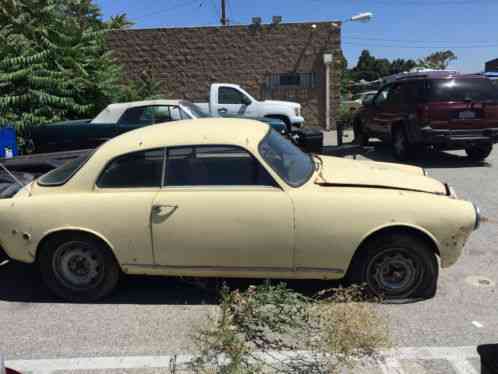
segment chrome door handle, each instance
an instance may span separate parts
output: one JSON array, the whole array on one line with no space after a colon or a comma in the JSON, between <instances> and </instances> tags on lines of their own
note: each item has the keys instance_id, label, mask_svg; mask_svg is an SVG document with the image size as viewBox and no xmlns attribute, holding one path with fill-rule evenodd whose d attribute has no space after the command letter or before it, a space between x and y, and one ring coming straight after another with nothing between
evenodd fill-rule
<instances>
[{"instance_id":1,"label":"chrome door handle","mask_svg":"<svg viewBox=\"0 0 498 374\"><path fill-rule=\"evenodd\" d=\"M167 205L155 205L152 207L153 213L159 216L166 216L172 214L177 208L178 210L178 205L173 205L169 204Z\"/></svg>"},{"instance_id":2,"label":"chrome door handle","mask_svg":"<svg viewBox=\"0 0 498 374\"><path fill-rule=\"evenodd\" d=\"M218 113L222 115L227 114L228 111L227 108L220 108L219 110L218 108Z\"/></svg>"}]
</instances>

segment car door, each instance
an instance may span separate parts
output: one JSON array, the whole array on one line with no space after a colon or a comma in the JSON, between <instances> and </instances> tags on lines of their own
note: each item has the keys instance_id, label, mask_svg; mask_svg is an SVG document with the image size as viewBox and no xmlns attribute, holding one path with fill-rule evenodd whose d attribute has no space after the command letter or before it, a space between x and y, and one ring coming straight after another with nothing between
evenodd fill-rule
<instances>
[{"instance_id":1,"label":"car door","mask_svg":"<svg viewBox=\"0 0 498 374\"><path fill-rule=\"evenodd\" d=\"M103 169L96 183L95 192L95 206L101 212L108 212L107 218L113 215L112 219L103 220L102 217L94 217L95 222L98 226L98 231L111 241L114 248L117 252L121 262L125 265L154 265L150 225L150 217L152 204L161 187L165 153L164 149L152 149L120 155L109 162Z\"/></svg>"},{"instance_id":2,"label":"car door","mask_svg":"<svg viewBox=\"0 0 498 374\"><path fill-rule=\"evenodd\" d=\"M165 185L154 200L151 217L155 259L157 265L178 268L187 268L219 273L225 275L262 274L293 271L293 208L288 194L282 190L259 162L247 150L231 146L188 146L168 149L165 176Z\"/></svg>"},{"instance_id":3,"label":"car door","mask_svg":"<svg viewBox=\"0 0 498 374\"><path fill-rule=\"evenodd\" d=\"M381 89L373 101L372 112L369 117L371 122L369 125L370 130L376 135L382 138L386 138L390 136L390 127L396 117L399 117L399 107L401 96L401 86L398 84L391 84Z\"/></svg>"},{"instance_id":4,"label":"car door","mask_svg":"<svg viewBox=\"0 0 498 374\"><path fill-rule=\"evenodd\" d=\"M248 105L251 101L244 93L237 89L233 87L229 87L221 86L218 91L218 106L215 115L224 116L242 116L246 114L248 107Z\"/></svg>"}]
</instances>

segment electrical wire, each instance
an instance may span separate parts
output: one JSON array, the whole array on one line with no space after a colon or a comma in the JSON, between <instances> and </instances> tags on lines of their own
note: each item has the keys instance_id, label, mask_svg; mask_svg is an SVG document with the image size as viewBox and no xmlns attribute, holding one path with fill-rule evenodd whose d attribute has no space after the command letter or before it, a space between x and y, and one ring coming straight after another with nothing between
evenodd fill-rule
<instances>
[{"instance_id":1,"label":"electrical wire","mask_svg":"<svg viewBox=\"0 0 498 374\"><path fill-rule=\"evenodd\" d=\"M175 5L165 9L159 10L152 12L136 16L132 16L131 18L135 20L136 19L142 19L149 16L154 15L169 13L173 11L178 9L187 7L192 5L198 2L201 7L203 2L202 0L192 0L190 1L180 1L180 2L175 4Z\"/></svg>"},{"instance_id":2,"label":"electrical wire","mask_svg":"<svg viewBox=\"0 0 498 374\"><path fill-rule=\"evenodd\" d=\"M418 45L417 46L397 45L375 44L356 43L352 42L344 41L341 44L356 46L362 46L366 48L371 47L391 48L414 49L473 49L490 48L494 48L498 47L498 44L490 45L465 45L459 46L453 45L441 45L437 46L431 45L422 46Z\"/></svg>"}]
</instances>

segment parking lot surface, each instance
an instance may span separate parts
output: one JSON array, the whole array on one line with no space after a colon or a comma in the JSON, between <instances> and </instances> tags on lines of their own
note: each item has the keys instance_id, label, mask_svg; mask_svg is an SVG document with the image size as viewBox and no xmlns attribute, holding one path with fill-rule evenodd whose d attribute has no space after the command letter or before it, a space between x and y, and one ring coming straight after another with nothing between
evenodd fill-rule
<instances>
[{"instance_id":1,"label":"parking lot surface","mask_svg":"<svg viewBox=\"0 0 498 374\"><path fill-rule=\"evenodd\" d=\"M145 372L164 372L173 354L187 355L195 351L191 334L215 309L216 299L213 281L198 286L181 280L146 277L130 277L125 279L115 295L102 303L88 304L65 303L55 299L41 283L38 274L28 265L8 264L0 268L0 349L10 365L37 373L70 372L135 372L140 368L149 366ZM430 175L452 185L459 196L475 202L490 221L473 234L466 247L466 252L455 266L441 270L437 295L433 299L414 303L381 305L380 309L389 316L394 344L401 354L385 367L379 367L377 372L434 373L479 373L479 363L475 348L481 344L498 343L498 297L496 289L498 262L498 151L494 151L484 164L468 162L463 152L434 153L428 152L412 163L426 168ZM388 147L373 147L358 157L381 161L393 161ZM293 282L288 285L307 292L325 286L320 282ZM244 287L250 281L230 281L230 285ZM326 135L327 144L333 144L334 132Z\"/></svg>"}]
</instances>

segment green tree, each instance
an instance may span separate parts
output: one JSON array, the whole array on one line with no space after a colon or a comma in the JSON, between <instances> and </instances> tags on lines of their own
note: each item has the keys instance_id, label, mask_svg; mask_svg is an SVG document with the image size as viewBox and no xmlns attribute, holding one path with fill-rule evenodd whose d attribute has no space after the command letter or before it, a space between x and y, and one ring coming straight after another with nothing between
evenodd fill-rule
<instances>
[{"instance_id":1,"label":"green tree","mask_svg":"<svg viewBox=\"0 0 498 374\"><path fill-rule=\"evenodd\" d=\"M410 59L407 60L400 58L391 61L390 72L390 74L396 74L409 71L416 67L418 65L417 64L414 60Z\"/></svg>"},{"instance_id":2,"label":"green tree","mask_svg":"<svg viewBox=\"0 0 498 374\"><path fill-rule=\"evenodd\" d=\"M115 27L124 27L130 24L124 15L107 23L101 21L100 10L89 0L0 0L0 123L12 123L19 127L41 124L58 120L91 117L109 103L122 97L129 89L123 85L121 69L105 46L104 36L111 24Z\"/></svg>"},{"instance_id":3,"label":"green tree","mask_svg":"<svg viewBox=\"0 0 498 374\"><path fill-rule=\"evenodd\" d=\"M445 51L441 51L435 52L423 58L418 60L417 65L420 67L434 69L446 69L450 62L457 60L457 56L450 49Z\"/></svg>"}]
</instances>

